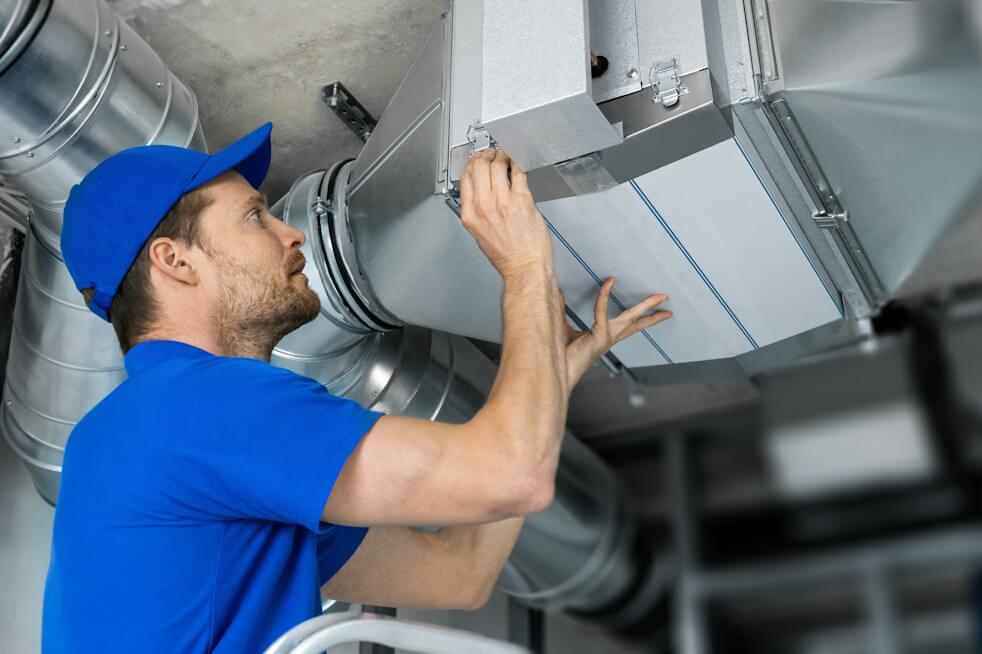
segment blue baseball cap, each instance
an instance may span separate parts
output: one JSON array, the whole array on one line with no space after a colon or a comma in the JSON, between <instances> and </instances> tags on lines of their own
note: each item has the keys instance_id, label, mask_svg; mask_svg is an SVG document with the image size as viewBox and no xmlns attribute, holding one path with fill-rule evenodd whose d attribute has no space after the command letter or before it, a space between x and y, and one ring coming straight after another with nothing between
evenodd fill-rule
<instances>
[{"instance_id":1,"label":"blue baseball cap","mask_svg":"<svg viewBox=\"0 0 982 654\"><path fill-rule=\"evenodd\" d=\"M121 151L104 160L71 190L65 207L61 241L63 259L78 290L95 289L89 309L105 320L109 320L109 308L120 284L153 231L182 196L230 170L236 170L254 187L258 188L267 174L271 159L271 123L267 123L225 148L211 155L190 149L164 145L140 146Z\"/></svg>"}]
</instances>

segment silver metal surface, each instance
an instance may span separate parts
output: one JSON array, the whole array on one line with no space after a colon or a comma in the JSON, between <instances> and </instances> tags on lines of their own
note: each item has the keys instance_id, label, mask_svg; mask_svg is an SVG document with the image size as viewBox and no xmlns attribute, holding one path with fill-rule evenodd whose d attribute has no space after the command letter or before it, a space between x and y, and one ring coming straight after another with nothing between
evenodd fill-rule
<instances>
[{"instance_id":1,"label":"silver metal surface","mask_svg":"<svg viewBox=\"0 0 982 654\"><path fill-rule=\"evenodd\" d=\"M596 154L604 168L617 183L623 183L691 155L731 137L732 133L726 119L714 102L710 76L706 70L684 76L680 81L687 90L671 108L652 102L651 91L642 91L604 103L600 106L608 121L621 127L624 142ZM574 192L558 173L557 166L532 171L529 176L530 187L539 202L571 196Z\"/></svg>"},{"instance_id":2,"label":"silver metal surface","mask_svg":"<svg viewBox=\"0 0 982 654\"><path fill-rule=\"evenodd\" d=\"M675 58L679 60L680 74L684 75L707 68L708 64L702 4L694 0L663 0L656 2L637 0L635 4L638 29L640 67L644 75L657 62ZM651 83L648 79L644 79L645 87Z\"/></svg>"},{"instance_id":3,"label":"silver metal surface","mask_svg":"<svg viewBox=\"0 0 982 654\"><path fill-rule=\"evenodd\" d=\"M594 0L589 2L589 22L590 48L593 53L606 57L610 63L607 71L599 77L592 79L592 95L595 102L599 103L641 90L643 81L642 76L643 65L639 58L639 39L636 9L636 0Z\"/></svg>"},{"instance_id":4,"label":"silver metal surface","mask_svg":"<svg viewBox=\"0 0 982 654\"><path fill-rule=\"evenodd\" d=\"M171 143L184 146L195 144L198 115L196 101L190 91L169 72L156 54L101 1L66 2L56 0L48 17L28 50L0 77L0 114L6 118L0 125L0 171L29 196L36 212L34 218L38 234L53 250L59 248L60 216L69 188L109 154L126 147L151 143ZM39 70L45 75L46 84L37 84ZM106 134L106 125L112 125L112 134Z\"/></svg>"},{"instance_id":5,"label":"silver metal surface","mask_svg":"<svg viewBox=\"0 0 982 654\"><path fill-rule=\"evenodd\" d=\"M472 654L529 654L527 649L502 641L494 640L484 636L455 629L371 613L348 612L322 615L306 621L288 631L265 650L265 654L322 654L326 649L347 643L375 643L405 651L423 654L458 654L463 651Z\"/></svg>"},{"instance_id":6,"label":"silver metal surface","mask_svg":"<svg viewBox=\"0 0 982 654\"><path fill-rule=\"evenodd\" d=\"M621 139L597 107L591 92L590 53L587 4L585 0L542 0L532 3L521 0L498 0L485 4L482 69L482 105L480 119L497 143L526 171L577 157L615 145Z\"/></svg>"},{"instance_id":7,"label":"silver metal surface","mask_svg":"<svg viewBox=\"0 0 982 654\"><path fill-rule=\"evenodd\" d=\"M859 242L868 255L888 295L895 291L939 238L960 219L982 182L982 123L982 72L978 44L970 37L961 2L855 2L771 0L768 7L780 78L765 87L773 99L785 99L850 221Z\"/></svg>"},{"instance_id":8,"label":"silver metal surface","mask_svg":"<svg viewBox=\"0 0 982 654\"><path fill-rule=\"evenodd\" d=\"M0 222L22 233L26 231L30 212L30 207L23 193L7 184L4 179L0 176Z\"/></svg>"},{"instance_id":9,"label":"silver metal surface","mask_svg":"<svg viewBox=\"0 0 982 654\"><path fill-rule=\"evenodd\" d=\"M716 99L720 107L729 106L757 96L754 75L754 66L746 18L744 0L702 0L708 65L712 74Z\"/></svg>"},{"instance_id":10,"label":"silver metal surface","mask_svg":"<svg viewBox=\"0 0 982 654\"><path fill-rule=\"evenodd\" d=\"M331 110L363 141L367 141L371 134L377 122L371 114L344 86L341 82L335 82L324 87L322 91L322 98Z\"/></svg>"},{"instance_id":11,"label":"silver metal surface","mask_svg":"<svg viewBox=\"0 0 982 654\"><path fill-rule=\"evenodd\" d=\"M73 427L85 412L103 398L125 378L121 353L112 327L89 312L61 260L43 245L32 230L28 232L25 243L2 406L3 431L10 445L27 464L43 497L52 504L56 501L63 450Z\"/></svg>"},{"instance_id":12,"label":"silver metal surface","mask_svg":"<svg viewBox=\"0 0 982 654\"><path fill-rule=\"evenodd\" d=\"M56 501L63 449L74 424L125 377L121 356L113 328L87 310L58 254L63 205L72 186L104 158L129 146L158 143L204 148L194 95L166 69L158 56L100 0L55 0L28 48L0 74L0 171L34 208L24 254L2 405L2 428L9 443L25 461L43 498L52 503Z\"/></svg>"},{"instance_id":13,"label":"silver metal surface","mask_svg":"<svg viewBox=\"0 0 982 654\"><path fill-rule=\"evenodd\" d=\"M36 0L0 0L0 58L4 55L27 25L37 4Z\"/></svg>"}]
</instances>

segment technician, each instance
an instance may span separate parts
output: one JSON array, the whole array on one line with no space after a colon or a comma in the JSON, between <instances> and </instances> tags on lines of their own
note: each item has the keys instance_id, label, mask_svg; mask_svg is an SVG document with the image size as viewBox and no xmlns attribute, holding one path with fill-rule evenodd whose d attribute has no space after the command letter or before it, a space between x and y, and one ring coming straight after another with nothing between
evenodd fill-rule
<instances>
[{"instance_id":1,"label":"technician","mask_svg":"<svg viewBox=\"0 0 982 654\"><path fill-rule=\"evenodd\" d=\"M73 189L66 205L61 245L66 265L92 311L112 323L123 351L128 378L77 424L66 447L44 603L43 650L46 654L77 652L217 652L231 654L261 651L289 628L321 612L320 592L342 601L401 607L476 608L485 603L522 527L523 517L550 504L570 391L594 360L617 342L670 316L654 309L666 296L653 296L608 320L609 279L600 290L593 329L580 333L570 330L557 284L550 235L527 187L526 176L500 151L474 155L461 178L462 221L503 279L504 337L499 372L486 403L467 424L451 425L373 412L329 394L319 382L269 364L271 352L281 337L316 317L321 303L304 275L303 234L272 215L258 189L270 165L270 123L213 155L169 146L143 146L108 157ZM447 525L435 534L409 529L409 525Z\"/></svg>"}]
</instances>

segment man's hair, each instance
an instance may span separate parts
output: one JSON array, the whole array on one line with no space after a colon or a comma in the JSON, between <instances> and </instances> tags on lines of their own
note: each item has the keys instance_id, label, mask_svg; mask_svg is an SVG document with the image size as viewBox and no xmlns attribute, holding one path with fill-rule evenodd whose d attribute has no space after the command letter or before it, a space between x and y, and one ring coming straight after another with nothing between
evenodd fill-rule
<instances>
[{"instance_id":1,"label":"man's hair","mask_svg":"<svg viewBox=\"0 0 982 654\"><path fill-rule=\"evenodd\" d=\"M190 245L202 245L199 220L201 212L214 201L203 189L195 189L185 194L174 204L148 238L121 282L112 302L108 313L122 350L124 354L141 340L153 327L159 316L159 305L153 294L150 272L151 266L149 248L155 239L163 237L182 241ZM93 292L92 288L81 291L87 303L92 303Z\"/></svg>"}]
</instances>

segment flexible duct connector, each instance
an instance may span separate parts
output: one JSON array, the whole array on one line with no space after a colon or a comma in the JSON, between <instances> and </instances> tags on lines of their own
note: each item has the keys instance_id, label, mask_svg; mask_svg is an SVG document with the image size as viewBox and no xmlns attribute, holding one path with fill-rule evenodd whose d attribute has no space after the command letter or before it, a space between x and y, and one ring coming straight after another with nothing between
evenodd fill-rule
<instances>
[{"instance_id":1,"label":"flexible duct connector","mask_svg":"<svg viewBox=\"0 0 982 654\"><path fill-rule=\"evenodd\" d=\"M153 50L100 0L0 0L0 174L27 195L33 210L26 239L0 416L0 425L9 443L26 463L42 496L51 503L56 501L64 445L76 422L124 378L123 360L112 327L88 312L61 259L59 245L63 208L71 187L106 157L125 148L152 143L205 148L199 127L197 103L191 91L173 76Z\"/></svg>"}]
</instances>

